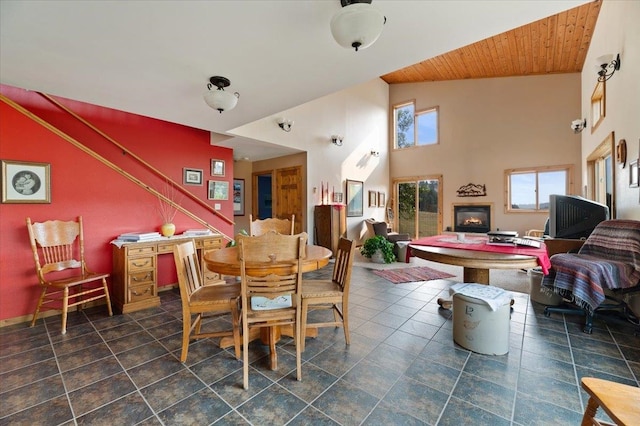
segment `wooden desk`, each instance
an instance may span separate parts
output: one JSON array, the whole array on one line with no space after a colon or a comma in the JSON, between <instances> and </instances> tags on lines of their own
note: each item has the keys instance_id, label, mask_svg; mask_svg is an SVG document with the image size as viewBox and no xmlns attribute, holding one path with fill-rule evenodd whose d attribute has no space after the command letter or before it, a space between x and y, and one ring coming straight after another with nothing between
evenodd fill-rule
<instances>
[{"instance_id":1,"label":"wooden desk","mask_svg":"<svg viewBox=\"0 0 640 426\"><path fill-rule=\"evenodd\" d=\"M203 260L207 268L211 271L219 274L237 276L241 276L240 263L238 256L238 247L230 247L214 251L210 251L203 256ZM277 370L277 354L275 348L275 344L279 339L281 334L292 336L293 330L289 330L279 327L269 327L271 328L251 329L249 339L251 341L261 337L262 342L270 347L270 352L271 370ZM324 247L312 245L307 245L306 250L306 256L303 262L303 272L310 272L321 268L327 265L332 254L331 250ZM261 263L253 269L248 266L247 271L249 274L264 275L269 273L268 264ZM233 337L223 337L220 341L220 347L225 348L233 345ZM305 332L305 336L312 337L317 337L317 328L308 328Z\"/></svg>"},{"instance_id":2,"label":"wooden desk","mask_svg":"<svg viewBox=\"0 0 640 426\"><path fill-rule=\"evenodd\" d=\"M463 282L468 283L472 283L489 284L489 269L526 269L538 267L537 257L533 256L514 254L509 254L462 249L445 248L428 246L410 246L413 255L426 260L463 267ZM448 299L438 299L438 303L442 308L451 309L452 305L452 301Z\"/></svg>"},{"instance_id":3,"label":"wooden desk","mask_svg":"<svg viewBox=\"0 0 640 426\"><path fill-rule=\"evenodd\" d=\"M222 245L222 235L216 234L206 236L188 237L178 236L150 241L138 242L130 242L119 245L113 244L113 260L112 283L113 289L111 297L115 310L123 314L160 305L160 299L158 295L157 278L157 255L173 254L173 246L190 239L194 240L201 257L210 252L220 249ZM207 271L203 266L204 283L209 284L220 280L219 275Z\"/></svg>"}]
</instances>

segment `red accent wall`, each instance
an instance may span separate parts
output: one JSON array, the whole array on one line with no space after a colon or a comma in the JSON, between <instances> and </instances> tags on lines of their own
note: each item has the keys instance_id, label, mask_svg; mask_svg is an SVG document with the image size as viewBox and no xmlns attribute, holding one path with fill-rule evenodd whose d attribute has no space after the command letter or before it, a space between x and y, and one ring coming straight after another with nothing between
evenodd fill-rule
<instances>
[{"instance_id":1,"label":"red accent wall","mask_svg":"<svg viewBox=\"0 0 640 426\"><path fill-rule=\"evenodd\" d=\"M51 219L70 220L82 214L84 223L86 260L90 268L97 271L112 271L112 247L109 242L122 232L159 230L162 221L157 212L158 199L131 181L5 103L0 101L0 159L7 160L49 163L51 167L51 204L0 204L0 320L31 314L35 308L39 290L25 222L27 216L34 221L43 221ZM209 145L209 132L102 107L60 98L55 98L60 102L145 161L181 185L183 167L203 169L203 186L182 185L189 191L213 207L215 201L207 200L207 180L223 180L233 184L233 150ZM115 163L121 168L160 192L166 183L96 132L36 93L0 84L2 94ZM233 235L233 226L188 198L179 196L180 204L227 235ZM177 282L171 256L165 254L159 262L159 286ZM177 233L192 228L204 228L198 222L179 212L174 221ZM210 159L225 160L225 176L213 178L210 174ZM222 214L233 221L233 200L220 200Z\"/></svg>"}]
</instances>

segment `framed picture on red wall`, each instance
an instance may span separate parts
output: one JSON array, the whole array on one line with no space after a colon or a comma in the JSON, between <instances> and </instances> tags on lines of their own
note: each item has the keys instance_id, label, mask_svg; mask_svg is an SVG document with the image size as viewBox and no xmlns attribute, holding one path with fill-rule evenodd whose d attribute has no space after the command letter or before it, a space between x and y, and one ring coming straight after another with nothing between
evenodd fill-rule
<instances>
[{"instance_id":1,"label":"framed picture on red wall","mask_svg":"<svg viewBox=\"0 0 640 426\"><path fill-rule=\"evenodd\" d=\"M224 160L212 159L211 162L211 176L225 176L225 164Z\"/></svg>"},{"instance_id":2,"label":"framed picture on red wall","mask_svg":"<svg viewBox=\"0 0 640 426\"><path fill-rule=\"evenodd\" d=\"M208 200L228 200L229 196L229 182L223 181L218 181L208 180Z\"/></svg>"},{"instance_id":3,"label":"framed picture on red wall","mask_svg":"<svg viewBox=\"0 0 640 426\"><path fill-rule=\"evenodd\" d=\"M2 166L2 203L51 203L50 164L7 160L1 160Z\"/></svg>"},{"instance_id":4,"label":"framed picture on red wall","mask_svg":"<svg viewBox=\"0 0 640 426\"><path fill-rule=\"evenodd\" d=\"M183 184L188 185L199 185L199 186L203 185L203 169L186 168L186 166L183 170Z\"/></svg>"}]
</instances>

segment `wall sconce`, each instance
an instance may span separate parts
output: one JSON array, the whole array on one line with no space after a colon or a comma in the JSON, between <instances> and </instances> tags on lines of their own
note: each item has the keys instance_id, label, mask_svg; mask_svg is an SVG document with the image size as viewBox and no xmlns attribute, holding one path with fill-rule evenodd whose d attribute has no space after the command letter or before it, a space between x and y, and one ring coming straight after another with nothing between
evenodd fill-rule
<instances>
[{"instance_id":1,"label":"wall sconce","mask_svg":"<svg viewBox=\"0 0 640 426\"><path fill-rule=\"evenodd\" d=\"M370 152L373 157L379 157L380 153L381 152L373 150Z\"/></svg>"},{"instance_id":2,"label":"wall sconce","mask_svg":"<svg viewBox=\"0 0 640 426\"><path fill-rule=\"evenodd\" d=\"M586 118L584 119L579 119L573 120L571 124L571 128L576 134L582 132L586 127Z\"/></svg>"},{"instance_id":3,"label":"wall sconce","mask_svg":"<svg viewBox=\"0 0 640 426\"><path fill-rule=\"evenodd\" d=\"M332 135L331 138L332 143L337 146L342 146L343 144L343 137L339 135Z\"/></svg>"},{"instance_id":4,"label":"wall sconce","mask_svg":"<svg viewBox=\"0 0 640 426\"><path fill-rule=\"evenodd\" d=\"M620 56L621 55L617 54L614 60L613 54L607 54L601 56L596 59L598 66L598 81L603 82L608 80L616 71L620 69L621 63ZM607 72L607 69L610 69L610 72Z\"/></svg>"},{"instance_id":5,"label":"wall sconce","mask_svg":"<svg viewBox=\"0 0 640 426\"><path fill-rule=\"evenodd\" d=\"M230 80L224 77L218 76L211 77L207 86L208 90L204 95L205 102L212 108L217 110L221 113L232 109L236 106L239 96L240 96L238 92L233 93L224 91L224 88L230 86ZM210 90L214 87L217 87L217 90Z\"/></svg>"},{"instance_id":6,"label":"wall sconce","mask_svg":"<svg viewBox=\"0 0 640 426\"><path fill-rule=\"evenodd\" d=\"M290 132L292 127L294 123L294 121L290 120L285 120L284 118L280 118L278 121L278 125L282 130L286 132Z\"/></svg>"}]
</instances>

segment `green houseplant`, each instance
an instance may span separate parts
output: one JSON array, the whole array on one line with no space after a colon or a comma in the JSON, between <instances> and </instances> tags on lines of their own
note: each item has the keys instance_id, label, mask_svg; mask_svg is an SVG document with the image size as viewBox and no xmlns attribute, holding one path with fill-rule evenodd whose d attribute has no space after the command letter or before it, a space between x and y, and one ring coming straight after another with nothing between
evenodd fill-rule
<instances>
[{"instance_id":1,"label":"green houseplant","mask_svg":"<svg viewBox=\"0 0 640 426\"><path fill-rule=\"evenodd\" d=\"M380 235L377 235L366 240L360 250L361 254L366 257L375 259L375 254L379 251L384 262L385 263L391 263L395 261L395 256L393 252L393 244L384 237Z\"/></svg>"}]
</instances>

